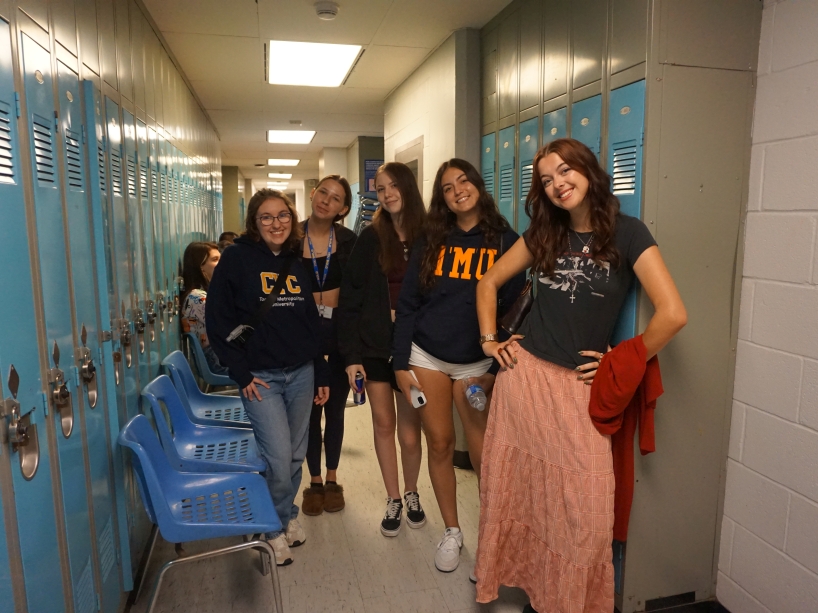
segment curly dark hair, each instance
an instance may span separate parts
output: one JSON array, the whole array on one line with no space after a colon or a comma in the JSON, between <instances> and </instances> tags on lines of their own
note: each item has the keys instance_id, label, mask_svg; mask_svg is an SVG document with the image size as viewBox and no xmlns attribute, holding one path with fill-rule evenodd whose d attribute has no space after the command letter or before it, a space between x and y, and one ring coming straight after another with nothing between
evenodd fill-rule
<instances>
[{"instance_id":1,"label":"curly dark hair","mask_svg":"<svg viewBox=\"0 0 818 613\"><path fill-rule=\"evenodd\" d=\"M482 232L484 245L499 245L499 237L510 229L510 225L501 214L497 205L492 196L486 191L484 182L478 170L468 161L457 158L453 158L441 165L437 172L433 185L432 196L424 230L427 241L421 263L420 277L421 287L428 291L436 282L434 271L437 266L440 250L444 247L450 233L456 224L456 215L448 207L445 201L442 184L443 174L451 167L462 171L470 183L476 187L479 193L477 207L480 214L479 228Z\"/></svg>"},{"instance_id":2,"label":"curly dark hair","mask_svg":"<svg viewBox=\"0 0 818 613\"><path fill-rule=\"evenodd\" d=\"M286 194L277 190L268 188L264 188L257 191L249 201L246 215L244 236L256 242L262 240L257 227L255 218L261 205L268 200L273 199L278 199L284 202L292 216L291 221L291 228L289 237L283 247L298 252L303 238L303 230L298 222L298 214L295 206Z\"/></svg>"},{"instance_id":3,"label":"curly dark hair","mask_svg":"<svg viewBox=\"0 0 818 613\"><path fill-rule=\"evenodd\" d=\"M421 236L426 216L426 210L414 175L407 165L397 162L389 162L379 167L375 176L377 182L377 177L383 173L389 176L396 184L402 200L402 208L399 214L401 227L410 247ZM404 252L394 227L394 221L391 215L381 205L373 216L372 225L378 237L380 245L379 263L383 272L388 275L394 271L403 260Z\"/></svg>"},{"instance_id":4,"label":"curly dark hair","mask_svg":"<svg viewBox=\"0 0 818 613\"><path fill-rule=\"evenodd\" d=\"M606 261L616 268L620 263L620 255L615 244L615 228L621 205L611 190L611 180L592 151L584 144L574 139L564 138L552 141L539 150L533 161L534 174L525 205L525 211L531 220L526 243L533 256L533 268L547 276L554 272L557 258L569 248L570 212L555 205L547 196L539 174L538 165L541 160L554 152L572 169L583 175L590 182L586 199L590 205L590 222L595 239L591 246L591 258L595 261Z\"/></svg>"}]
</instances>

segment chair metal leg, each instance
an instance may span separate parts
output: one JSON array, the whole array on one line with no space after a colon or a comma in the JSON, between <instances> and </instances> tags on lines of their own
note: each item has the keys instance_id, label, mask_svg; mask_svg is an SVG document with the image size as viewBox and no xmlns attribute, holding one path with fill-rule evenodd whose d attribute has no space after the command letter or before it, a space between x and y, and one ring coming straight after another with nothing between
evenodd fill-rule
<instances>
[{"instance_id":1,"label":"chair metal leg","mask_svg":"<svg viewBox=\"0 0 818 613\"><path fill-rule=\"evenodd\" d=\"M150 562L159 533L158 526L154 525L152 531L148 547L147 556L139 577L137 579L136 591L133 598L133 602L137 601L141 593L147 577L147 574Z\"/></svg>"},{"instance_id":2,"label":"chair metal leg","mask_svg":"<svg viewBox=\"0 0 818 613\"><path fill-rule=\"evenodd\" d=\"M264 540L253 540L235 545L211 551L172 560L165 564L160 571L153 589L146 613L153 613L158 595L166 572L175 566L185 563L214 557L253 548L262 550L269 555L270 560L274 560L274 552L271 546ZM271 563L272 570L271 577L274 596L275 613L284 613L281 588L276 565Z\"/></svg>"}]
</instances>

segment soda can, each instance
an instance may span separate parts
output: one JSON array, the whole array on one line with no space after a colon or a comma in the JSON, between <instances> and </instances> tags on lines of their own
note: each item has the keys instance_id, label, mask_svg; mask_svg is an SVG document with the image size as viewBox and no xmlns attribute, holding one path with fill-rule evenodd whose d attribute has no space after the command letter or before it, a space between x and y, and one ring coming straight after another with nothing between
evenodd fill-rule
<instances>
[{"instance_id":1,"label":"soda can","mask_svg":"<svg viewBox=\"0 0 818 613\"><path fill-rule=\"evenodd\" d=\"M364 376L362 373L358 372L355 377L354 399L354 403L357 405L362 405L366 402L366 398L364 382Z\"/></svg>"}]
</instances>

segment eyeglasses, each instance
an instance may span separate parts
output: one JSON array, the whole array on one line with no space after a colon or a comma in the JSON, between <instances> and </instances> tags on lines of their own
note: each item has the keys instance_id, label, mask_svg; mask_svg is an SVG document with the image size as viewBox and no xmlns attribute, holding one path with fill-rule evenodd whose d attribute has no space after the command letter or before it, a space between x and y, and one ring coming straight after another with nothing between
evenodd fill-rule
<instances>
[{"instance_id":1,"label":"eyeglasses","mask_svg":"<svg viewBox=\"0 0 818 613\"><path fill-rule=\"evenodd\" d=\"M284 211L280 213L276 216L270 215L263 215L255 218L260 222L262 226L271 226L276 218L281 224L286 224L290 222L292 218L292 213Z\"/></svg>"}]
</instances>

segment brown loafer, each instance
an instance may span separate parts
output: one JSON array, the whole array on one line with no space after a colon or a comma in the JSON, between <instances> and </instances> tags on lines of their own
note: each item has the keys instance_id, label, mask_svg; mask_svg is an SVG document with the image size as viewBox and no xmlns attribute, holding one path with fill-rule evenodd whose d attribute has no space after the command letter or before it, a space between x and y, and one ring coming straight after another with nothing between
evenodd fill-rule
<instances>
[{"instance_id":1,"label":"brown loafer","mask_svg":"<svg viewBox=\"0 0 818 613\"><path fill-rule=\"evenodd\" d=\"M326 483L324 487L325 493L323 503L323 510L331 513L340 511L345 507L345 503L342 486L334 483Z\"/></svg>"},{"instance_id":2,"label":"brown loafer","mask_svg":"<svg viewBox=\"0 0 818 613\"><path fill-rule=\"evenodd\" d=\"M306 487L303 492L303 498L301 510L305 515L312 516L317 516L323 513L325 502L325 489L322 485L321 487Z\"/></svg>"}]
</instances>

